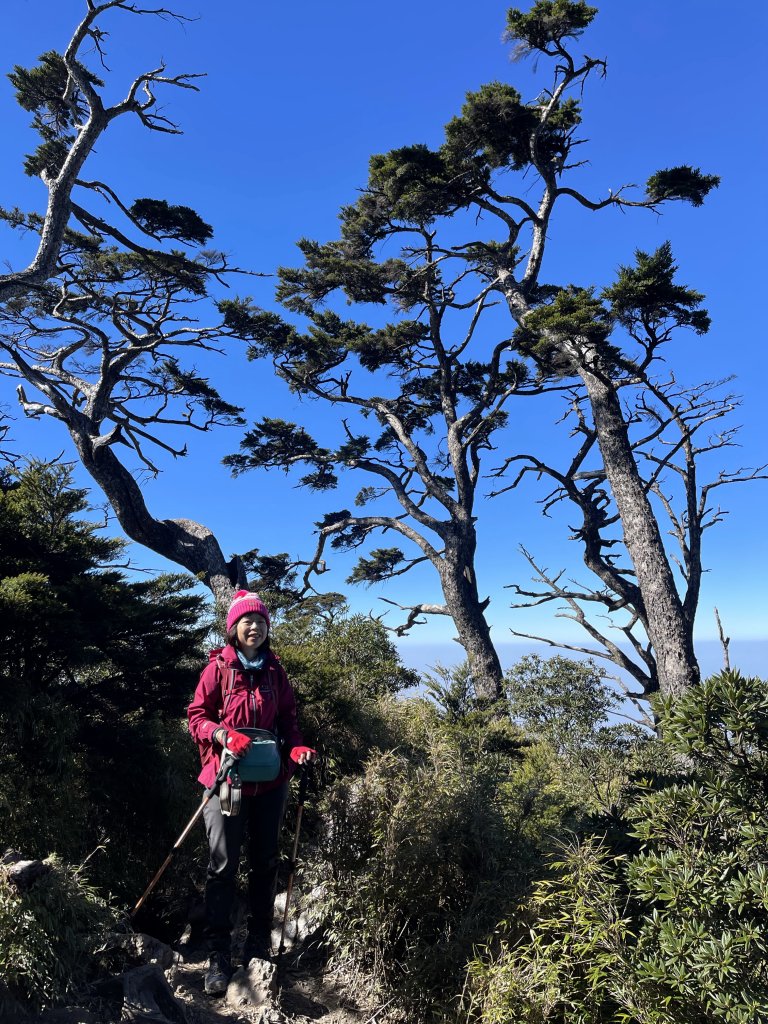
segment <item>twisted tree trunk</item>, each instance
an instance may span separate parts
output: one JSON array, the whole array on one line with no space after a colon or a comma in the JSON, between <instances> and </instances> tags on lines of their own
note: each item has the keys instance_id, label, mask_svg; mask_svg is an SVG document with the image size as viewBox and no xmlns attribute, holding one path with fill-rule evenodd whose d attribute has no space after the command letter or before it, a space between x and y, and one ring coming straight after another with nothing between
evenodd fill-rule
<instances>
[{"instance_id":1,"label":"twisted tree trunk","mask_svg":"<svg viewBox=\"0 0 768 1024\"><path fill-rule=\"evenodd\" d=\"M461 530L455 529L447 540L445 555L438 568L447 609L457 628L459 642L466 652L477 696L482 702L491 703L502 697L503 689L503 672L497 652L490 635L490 629L484 613L489 601L480 601L473 568L475 548L474 530Z\"/></svg>"},{"instance_id":2,"label":"twisted tree trunk","mask_svg":"<svg viewBox=\"0 0 768 1024\"><path fill-rule=\"evenodd\" d=\"M210 589L219 608L227 609L234 590L248 586L245 571L240 559L236 556L227 561L214 534L204 525L188 519L157 520L149 513L142 492L133 476L119 461L107 444L100 444L85 432L76 429L68 422L69 429L84 467L106 495L124 532L133 540L188 570Z\"/></svg>"},{"instance_id":3,"label":"twisted tree trunk","mask_svg":"<svg viewBox=\"0 0 768 1024\"><path fill-rule=\"evenodd\" d=\"M575 368L584 385L591 405L595 429L607 479L611 487L621 520L625 544L633 565L643 605L649 638L655 651L660 689L665 696L678 696L701 678L693 647L692 625L682 605L654 513L634 459L623 414L615 385L592 350L589 360L580 357Z\"/></svg>"}]
</instances>

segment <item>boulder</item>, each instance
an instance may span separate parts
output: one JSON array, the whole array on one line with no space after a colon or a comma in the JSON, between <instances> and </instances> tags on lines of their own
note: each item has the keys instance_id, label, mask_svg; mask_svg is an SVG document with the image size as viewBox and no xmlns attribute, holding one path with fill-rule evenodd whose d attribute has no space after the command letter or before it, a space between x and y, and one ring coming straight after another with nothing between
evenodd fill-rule
<instances>
[{"instance_id":1,"label":"boulder","mask_svg":"<svg viewBox=\"0 0 768 1024\"><path fill-rule=\"evenodd\" d=\"M315 935L321 926L322 922L321 917L316 907L317 900L324 891L321 885L306 894L299 894L294 888L288 919L285 930L285 948L291 948ZM275 899L275 911L280 924L273 932L272 937L273 948L278 949L285 907L286 892L281 892Z\"/></svg>"},{"instance_id":2,"label":"boulder","mask_svg":"<svg viewBox=\"0 0 768 1024\"><path fill-rule=\"evenodd\" d=\"M276 967L271 962L255 958L250 961L249 966L238 969L232 977L226 992L226 1001L233 1007L240 1008L245 1006L258 1007L270 1007L277 990Z\"/></svg>"},{"instance_id":3,"label":"boulder","mask_svg":"<svg viewBox=\"0 0 768 1024\"><path fill-rule=\"evenodd\" d=\"M145 933L138 932L126 934L111 933L98 952L107 958L113 959L116 953L121 955L123 959L138 965L145 964L156 964L166 971L173 963L175 954L171 947L157 939Z\"/></svg>"},{"instance_id":4,"label":"boulder","mask_svg":"<svg viewBox=\"0 0 768 1024\"><path fill-rule=\"evenodd\" d=\"M38 860L16 860L6 867L5 871L8 881L21 891L28 891L39 878L51 872L50 866Z\"/></svg>"},{"instance_id":5,"label":"boulder","mask_svg":"<svg viewBox=\"0 0 768 1024\"><path fill-rule=\"evenodd\" d=\"M123 987L123 1006L120 1020L134 1024L189 1024L183 1005L175 998L162 970L157 964L151 964L136 968L123 974L120 979Z\"/></svg>"}]
</instances>

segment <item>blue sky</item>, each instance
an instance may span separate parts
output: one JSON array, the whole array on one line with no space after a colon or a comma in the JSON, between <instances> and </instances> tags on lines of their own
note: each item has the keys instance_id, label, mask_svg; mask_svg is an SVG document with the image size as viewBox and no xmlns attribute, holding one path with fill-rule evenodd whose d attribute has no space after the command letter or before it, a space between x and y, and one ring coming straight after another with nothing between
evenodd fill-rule
<instances>
[{"instance_id":1,"label":"blue sky","mask_svg":"<svg viewBox=\"0 0 768 1024\"><path fill-rule=\"evenodd\" d=\"M385 7L341 0L333 4L224 1L216 5L182 0L175 9L197 19L185 26L115 13L110 19L108 87L116 99L134 74L165 59L170 71L206 72L199 94L169 91L166 112L184 128L183 137L152 135L129 121L118 122L100 145L89 174L105 178L127 199L149 195L193 206L216 228L215 243L242 266L266 273L298 262L295 241L303 235L325 241L337 235L337 211L365 184L369 155L411 143L440 144L443 126L460 108L465 93L493 79L511 82L529 99L547 83L546 67L511 62L501 38L506 6L489 0L391 0ZM608 59L608 77L588 83L584 99L587 167L580 172L580 187L598 197L626 182L642 182L657 168L689 163L723 179L702 210L673 205L662 217L643 211L589 214L573 206L552 227L546 279L604 286L638 246L649 250L670 238L683 282L705 293L714 324L708 337L680 339L669 358L679 377L690 382L736 375L732 388L742 395L740 450L729 455L731 467L767 462L763 411L768 365L761 305L764 272L766 131L762 108L762 51L768 8L743 0L726 5L716 0L644 0L631 4L612 0L578 44L578 50ZM197 519L215 530L226 552L253 548L304 554L313 547L312 526L326 510L345 506L361 483L335 496L306 494L280 473L250 475L234 482L219 461L238 447L238 430L221 430L209 436L190 436L188 459L162 463L163 473L143 487L153 515ZM714 604L734 642L734 658L751 671L766 629L764 585L768 564L763 508L767 493L765 482L722 491L727 520L706 536L706 574L697 632L703 644L715 637ZM482 505L478 573L497 643L506 644L510 628L580 640L576 627L547 610L513 613L506 584L527 582L530 572L517 550L522 541L546 566L579 572L580 556L560 521L543 521L533 491ZM0 65L29 64L45 49L63 48L85 5L78 0L16 0L5 13ZM229 400L245 406L250 420L265 414L324 424L313 406L299 406L263 367L247 366L234 345L226 357L200 364ZM21 157L33 146L27 115L15 108L9 83L0 84L4 145L0 174L0 204L41 209L45 190L21 172ZM15 449L44 457L73 455L67 437L56 424L27 423L18 415L12 428ZM448 661L459 654L449 622L437 618L413 634L413 642ZM386 588L396 599L440 600L436 579L427 572ZM349 595L354 609L382 611L380 592L358 588ZM4 231L0 236L3 258L17 267L30 251ZM246 287L263 305L270 305L273 280L265 278ZM133 550L135 565L155 570L171 568L146 551ZM341 589L352 562L339 560L328 586ZM12 385L0 382L0 401L16 416ZM548 423L532 420L519 428L549 437Z\"/></svg>"}]
</instances>

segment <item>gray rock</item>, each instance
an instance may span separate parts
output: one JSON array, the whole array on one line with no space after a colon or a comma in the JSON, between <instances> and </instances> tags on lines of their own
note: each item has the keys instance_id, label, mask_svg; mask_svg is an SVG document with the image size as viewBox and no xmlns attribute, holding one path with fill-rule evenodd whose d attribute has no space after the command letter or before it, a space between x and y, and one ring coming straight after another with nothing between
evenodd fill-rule
<instances>
[{"instance_id":1,"label":"gray rock","mask_svg":"<svg viewBox=\"0 0 768 1024\"><path fill-rule=\"evenodd\" d=\"M254 1024L293 1024L292 1018L287 1016L275 1008L265 1008L254 1021Z\"/></svg>"},{"instance_id":2,"label":"gray rock","mask_svg":"<svg viewBox=\"0 0 768 1024\"><path fill-rule=\"evenodd\" d=\"M110 952L121 949L130 959L138 964L155 964L166 970L173 964L175 955L170 946L151 936L143 933L121 934L114 933L109 936L105 949Z\"/></svg>"},{"instance_id":3,"label":"gray rock","mask_svg":"<svg viewBox=\"0 0 768 1024\"><path fill-rule=\"evenodd\" d=\"M6 870L8 881L21 891L29 890L39 878L51 872L50 866L38 860L19 860L14 862Z\"/></svg>"},{"instance_id":4,"label":"gray rock","mask_svg":"<svg viewBox=\"0 0 768 1024\"><path fill-rule=\"evenodd\" d=\"M120 979L123 987L123 1004L121 1020L133 1024L189 1024L183 1005L175 997L159 965L152 964L136 968L123 974Z\"/></svg>"},{"instance_id":5,"label":"gray rock","mask_svg":"<svg viewBox=\"0 0 768 1024\"><path fill-rule=\"evenodd\" d=\"M271 962L254 958L250 962L247 968L239 968L232 977L226 992L226 1002L237 1008L247 1006L267 1008L271 1006L272 1000L277 991L276 968Z\"/></svg>"},{"instance_id":6,"label":"gray rock","mask_svg":"<svg viewBox=\"0 0 768 1024\"><path fill-rule=\"evenodd\" d=\"M300 894L294 889L285 930L285 948L291 948L314 935L323 923L316 905L318 899L323 893L323 887L319 886L305 894ZM285 908L285 891L277 895L275 903L275 909L279 922L279 927L273 932L272 941L274 949L279 948L280 936Z\"/></svg>"}]
</instances>

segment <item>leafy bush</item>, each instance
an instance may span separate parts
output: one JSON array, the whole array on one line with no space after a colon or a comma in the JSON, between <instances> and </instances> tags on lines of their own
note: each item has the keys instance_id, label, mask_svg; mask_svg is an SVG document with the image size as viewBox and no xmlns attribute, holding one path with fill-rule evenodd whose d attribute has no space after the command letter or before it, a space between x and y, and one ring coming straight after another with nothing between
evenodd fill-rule
<instances>
[{"instance_id":1,"label":"leafy bush","mask_svg":"<svg viewBox=\"0 0 768 1024\"><path fill-rule=\"evenodd\" d=\"M9 883L5 874L0 871L0 975L10 996L27 1009L37 1010L56 1003L78 990L88 978L94 965L91 955L100 937L114 919L109 907L85 881L80 871L65 865L55 856L44 861L51 868L48 873L36 881L28 891L22 892ZM0 992L0 1014L4 1010Z\"/></svg>"},{"instance_id":2,"label":"leafy bush","mask_svg":"<svg viewBox=\"0 0 768 1024\"><path fill-rule=\"evenodd\" d=\"M300 710L300 720L305 737L310 744L318 747L322 755L322 769L325 780L359 770L371 749L386 749L393 742L388 725L389 709L394 695L418 682L417 676L403 666L390 636L380 622L360 614L348 615L343 602L337 604L332 613L316 609L310 601L307 606L296 608L286 614L277 613L273 636L274 646L295 687Z\"/></svg>"},{"instance_id":3,"label":"leafy bush","mask_svg":"<svg viewBox=\"0 0 768 1024\"><path fill-rule=\"evenodd\" d=\"M446 729L438 710L425 699L412 699L391 710L402 739L401 749L373 754L360 778L340 780L325 798L323 859L317 871L324 884L323 908L333 960L398 1000L410 1021L443 1019L457 1010L456 985L475 946L492 932L505 906L515 904L538 865L541 846L547 835L559 829L567 808L552 782L548 762L538 748L514 755L483 750L479 730L470 729L458 743L458 730Z\"/></svg>"},{"instance_id":4,"label":"leafy bush","mask_svg":"<svg viewBox=\"0 0 768 1024\"><path fill-rule=\"evenodd\" d=\"M629 972L626 955L630 924L622 910L627 902L617 872L620 863L597 842L589 841L563 846L560 858L550 865L556 877L538 882L525 908L530 922L529 936L519 942L504 938L498 950L484 959L478 958L470 966L469 1019L487 1024L542 1024L547 1021L580 1024L618 1021L619 993ZM520 921L509 921L501 927L519 935Z\"/></svg>"},{"instance_id":5,"label":"leafy bush","mask_svg":"<svg viewBox=\"0 0 768 1024\"><path fill-rule=\"evenodd\" d=\"M627 827L642 849L631 856L617 856L594 839L571 846L553 867L556 876L539 883L527 908L532 921L530 936L472 964L471 984L474 1019L490 1024L504 1021L633 1024L703 1024L714 1021L748 1024L768 1019L768 695L764 681L728 671L660 707L661 748L678 760L679 779L649 779L637 794L627 815Z\"/></svg>"},{"instance_id":6,"label":"leafy bush","mask_svg":"<svg viewBox=\"0 0 768 1024\"><path fill-rule=\"evenodd\" d=\"M560 656L543 659L535 654L524 657L505 674L505 688L510 717L523 727L527 734L551 745L561 765L562 785L575 801L587 810L602 812L616 811L629 776L645 767L649 752L650 732L634 722L616 721L623 711L622 701L614 689L607 685L601 672L592 660L578 661ZM651 755L651 763L660 756L657 747Z\"/></svg>"}]
</instances>

